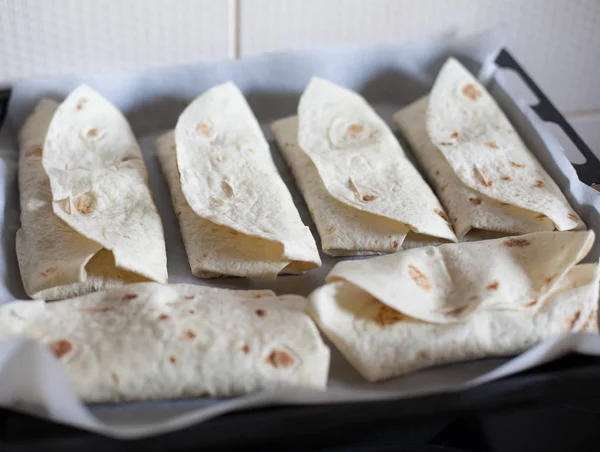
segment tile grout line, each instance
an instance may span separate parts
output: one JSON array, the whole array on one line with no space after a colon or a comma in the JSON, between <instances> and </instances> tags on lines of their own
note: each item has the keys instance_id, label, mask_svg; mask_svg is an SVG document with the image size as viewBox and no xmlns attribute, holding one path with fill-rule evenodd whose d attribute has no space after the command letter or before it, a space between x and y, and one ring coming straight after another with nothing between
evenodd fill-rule
<instances>
[{"instance_id":1,"label":"tile grout line","mask_svg":"<svg viewBox=\"0 0 600 452\"><path fill-rule=\"evenodd\" d=\"M232 35L231 37L232 41L231 45L232 57L234 59L239 59L240 55L240 35L241 37L240 29L241 25L240 20L241 16L240 11L241 6L240 4L240 0L231 0L231 19L233 23L231 29L232 27Z\"/></svg>"},{"instance_id":2,"label":"tile grout line","mask_svg":"<svg viewBox=\"0 0 600 452\"><path fill-rule=\"evenodd\" d=\"M563 112L564 116L572 118L583 118L592 116L596 116L600 115L600 109L582 109L584 110L579 110L567 111Z\"/></svg>"}]
</instances>

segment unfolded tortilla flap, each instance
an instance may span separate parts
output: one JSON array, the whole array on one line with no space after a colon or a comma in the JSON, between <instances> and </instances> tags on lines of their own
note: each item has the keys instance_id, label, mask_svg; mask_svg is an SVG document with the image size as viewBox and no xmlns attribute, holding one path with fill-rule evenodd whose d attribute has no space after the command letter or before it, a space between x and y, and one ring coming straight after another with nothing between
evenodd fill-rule
<instances>
[{"instance_id":1,"label":"unfolded tortilla flap","mask_svg":"<svg viewBox=\"0 0 600 452\"><path fill-rule=\"evenodd\" d=\"M430 94L426 116L426 129L431 141L443 155L459 180L473 190L498 201L548 217L559 231L585 228L584 224L572 208L556 184L526 146L494 99L469 71L464 68L456 59L450 58L441 69Z\"/></svg>"},{"instance_id":2,"label":"unfolded tortilla flap","mask_svg":"<svg viewBox=\"0 0 600 452\"><path fill-rule=\"evenodd\" d=\"M359 288L394 310L421 321L444 324L458 322L479 310L499 310L536 311L544 304L546 298L575 264L582 260L594 244L594 231L569 231L565 232L541 232L507 238L413 249L368 260L339 262L326 277L328 282L343 280Z\"/></svg>"},{"instance_id":3,"label":"unfolded tortilla flap","mask_svg":"<svg viewBox=\"0 0 600 452\"><path fill-rule=\"evenodd\" d=\"M307 204L320 236L324 253L332 256L358 255L395 252L402 246L409 231L407 226L396 221L348 206L331 196L324 185L315 166L310 159L298 146L298 117L294 116L281 119L273 123L271 128L283 155L291 169L295 180Z\"/></svg>"},{"instance_id":4,"label":"unfolded tortilla flap","mask_svg":"<svg viewBox=\"0 0 600 452\"><path fill-rule=\"evenodd\" d=\"M544 215L493 199L465 185L456 175L444 156L431 141L427 132L425 119L430 97L424 96L396 113L393 118L399 126L402 133L409 143L416 157L445 208L452 223L458 239L468 238L476 231L493 231L510 235L554 230L556 225Z\"/></svg>"},{"instance_id":5,"label":"unfolded tortilla flap","mask_svg":"<svg viewBox=\"0 0 600 452\"><path fill-rule=\"evenodd\" d=\"M443 208L430 188L408 159L391 130L362 97L356 93L318 78L313 78L301 97L298 110L298 140L300 148L311 160L329 194L338 201L356 209L396 221L407 226L414 232L451 241L456 239Z\"/></svg>"},{"instance_id":6,"label":"unfolded tortilla flap","mask_svg":"<svg viewBox=\"0 0 600 452\"><path fill-rule=\"evenodd\" d=\"M161 220L147 184L147 173L140 149L127 121L118 109L90 87L83 85L75 89L56 110L47 132L43 148L42 164L50 182L54 213L72 229L112 253L116 266L154 281L166 282L167 275L165 243Z\"/></svg>"},{"instance_id":7,"label":"unfolded tortilla flap","mask_svg":"<svg viewBox=\"0 0 600 452\"><path fill-rule=\"evenodd\" d=\"M164 174L170 189L171 197L185 246L192 274L202 278L212 278L227 275L243 277L273 278L281 272L296 273L315 266L314 264L281 260L281 246L276 242L240 233L234 229L216 224L207 219L199 217L191 208L182 193L175 149L175 131L169 131L159 137L156 142L156 151Z\"/></svg>"},{"instance_id":8,"label":"unfolded tortilla flap","mask_svg":"<svg viewBox=\"0 0 600 452\"><path fill-rule=\"evenodd\" d=\"M15 302L0 307L0 337L23 335L45 343L58 358L74 392L86 402L109 402L237 395L284 385L298 385L321 389L326 385L329 363L329 350L323 342L315 325L305 313L306 299L295 295L276 296L272 291L238 291L185 284L165 285L154 283L141 283L54 303L34 302Z\"/></svg>"},{"instance_id":9,"label":"unfolded tortilla flap","mask_svg":"<svg viewBox=\"0 0 600 452\"><path fill-rule=\"evenodd\" d=\"M96 290L119 286L128 283L147 281L144 277L115 267L113 256L100 245L75 231L54 214L49 179L43 168L42 157L44 142L49 125L59 104L51 99L42 99L25 122L19 134L19 184L21 215L21 226L16 235L16 250L20 273L26 293L33 298L51 300L72 297Z\"/></svg>"},{"instance_id":10,"label":"unfolded tortilla flap","mask_svg":"<svg viewBox=\"0 0 600 452\"><path fill-rule=\"evenodd\" d=\"M303 224L289 192L277 171L271 156L269 146L254 115L239 89L233 83L229 82L210 89L192 102L180 116L175 129L176 153L182 193L191 208L199 217L246 235L278 243L281 248L281 260L312 262L313 266L320 266L320 260L314 239L308 227Z\"/></svg>"},{"instance_id":11,"label":"unfolded tortilla flap","mask_svg":"<svg viewBox=\"0 0 600 452\"><path fill-rule=\"evenodd\" d=\"M426 322L409 317L384 304L357 286L345 281L337 281L321 287L310 296L311 303L309 311L319 327L361 374L369 381L378 381L432 366L484 358L515 355L550 337L569 332L598 332L598 293L600 274L597 264L581 264L571 268L547 296L539 310L533 311L497 310L478 309L459 323L441 324Z\"/></svg>"}]
</instances>

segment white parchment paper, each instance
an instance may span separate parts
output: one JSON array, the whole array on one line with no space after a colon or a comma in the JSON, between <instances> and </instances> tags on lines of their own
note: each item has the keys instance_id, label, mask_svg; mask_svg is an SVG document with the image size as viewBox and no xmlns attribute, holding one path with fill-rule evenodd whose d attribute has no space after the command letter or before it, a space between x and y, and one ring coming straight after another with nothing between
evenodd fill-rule
<instances>
[{"instance_id":1,"label":"white parchment paper","mask_svg":"<svg viewBox=\"0 0 600 452\"><path fill-rule=\"evenodd\" d=\"M272 121L295 113L299 98L311 76L317 75L361 92L389 124L393 113L429 90L438 71L448 55L457 56L473 71L484 79L523 137L567 195L588 226L600 234L600 194L578 181L575 172L557 143L525 102L513 96L502 75L492 62L503 43L501 31L493 31L454 42L432 41L402 45L389 45L273 54L236 61L193 65L131 73L26 80L14 86L7 119L0 133L0 190L2 237L0 253L0 303L26 298L21 284L15 253L15 234L19 226L16 132L40 98L46 95L60 101L79 84L85 82L102 93L126 114L141 144L150 175L150 184L165 228L170 282L205 283L191 275L176 219L154 149L154 140L161 132L174 127L178 116L189 102L210 87L232 79L243 91L271 143L268 126ZM600 355L600 336L579 334L552 339L511 360L492 359L435 368L376 384L366 383L333 347L329 385L326 392L297 389L258 393L239 398L135 403L131 404L85 406L72 393L56 359L45 348L30 340L11 338L0 341L0 404L117 438L138 438L176 430L234 410L282 403L314 404L393 399L438 392L461 390L518 372L573 352ZM323 256L323 267L300 276L285 276L273 281L228 278L207 282L214 286L249 289L268 288L280 293L308 294L322 283L326 274L339 259ZM303 219L318 237L304 203L274 144L273 155L301 213ZM597 242L587 261L600 258L600 248Z\"/></svg>"}]
</instances>

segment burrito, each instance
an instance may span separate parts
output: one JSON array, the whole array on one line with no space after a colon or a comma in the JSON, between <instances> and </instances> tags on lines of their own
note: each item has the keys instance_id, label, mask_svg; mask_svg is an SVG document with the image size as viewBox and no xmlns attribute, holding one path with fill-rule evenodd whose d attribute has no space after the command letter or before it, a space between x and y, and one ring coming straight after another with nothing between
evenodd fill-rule
<instances>
[{"instance_id":1,"label":"burrito","mask_svg":"<svg viewBox=\"0 0 600 452\"><path fill-rule=\"evenodd\" d=\"M315 325L305 313L306 299L297 295L277 296L272 291L239 291L184 284L168 285L153 283L140 283L54 303L40 301L14 302L0 307L0 337L20 335L34 339L48 346L59 360L73 390L84 402L95 403L203 397L225 397L288 385L295 385L321 389L326 386L329 364L329 350L323 342Z\"/></svg>"},{"instance_id":2,"label":"burrito","mask_svg":"<svg viewBox=\"0 0 600 452\"><path fill-rule=\"evenodd\" d=\"M319 78L313 78L301 98L297 116L281 119L272 124L272 131L302 193L320 235L324 253L334 256L345 256L392 253L404 248L435 242L441 243L457 241L444 210L433 192L409 160L391 130L360 95Z\"/></svg>"},{"instance_id":3,"label":"burrito","mask_svg":"<svg viewBox=\"0 0 600 452\"><path fill-rule=\"evenodd\" d=\"M494 231L507 235L556 230L561 231L586 228L584 224L555 183L526 146L493 98L479 82L455 59L449 59L439 73L430 94L418 100L395 114L394 118L450 216L456 234L461 239L474 230Z\"/></svg>"},{"instance_id":4,"label":"burrito","mask_svg":"<svg viewBox=\"0 0 600 452\"><path fill-rule=\"evenodd\" d=\"M42 100L25 122L19 136L19 181L21 212L21 227L16 236L16 248L20 271L25 291L30 297L49 300L62 299L124 284L147 281L167 282L167 272L165 243L161 221L147 184L147 174L140 149L126 120L120 112L104 98L87 86L80 86L72 92L61 105L47 98Z\"/></svg>"},{"instance_id":5,"label":"burrito","mask_svg":"<svg viewBox=\"0 0 600 452\"><path fill-rule=\"evenodd\" d=\"M309 311L320 328L359 372L369 381L377 381L436 365L483 358L515 355L552 336L568 332L598 332L598 297L600 274L597 264L578 264L588 252L594 243L594 233L590 231L542 232L506 238L415 249L367 260L342 262L336 265L327 278L328 283L311 294Z\"/></svg>"},{"instance_id":6,"label":"burrito","mask_svg":"<svg viewBox=\"0 0 600 452\"><path fill-rule=\"evenodd\" d=\"M226 83L211 89L193 101L180 116L175 129L160 136L156 143L156 151L170 189L172 201L178 218L192 273L201 278L224 276L274 278L281 273L301 273L321 265L319 254L313 237L308 227L303 224L289 192L273 162L268 144L257 121L242 94L233 83Z\"/></svg>"}]
</instances>

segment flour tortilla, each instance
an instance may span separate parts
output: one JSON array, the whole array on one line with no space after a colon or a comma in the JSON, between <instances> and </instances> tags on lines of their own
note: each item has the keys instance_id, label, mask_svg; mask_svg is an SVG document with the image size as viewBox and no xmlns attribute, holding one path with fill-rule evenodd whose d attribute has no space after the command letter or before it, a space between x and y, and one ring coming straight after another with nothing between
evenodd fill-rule
<instances>
[{"instance_id":1,"label":"flour tortilla","mask_svg":"<svg viewBox=\"0 0 600 452\"><path fill-rule=\"evenodd\" d=\"M407 158L402 148L389 128L361 96L353 92L318 78L313 78L301 98L298 110L298 140L299 149L313 165L327 193L336 201L350 208L361 212L360 218L370 215L375 218L367 225L358 226L356 251L381 251L381 245L375 244L374 249L362 249L360 245L368 247L383 234L386 244L402 241L395 239L409 231L438 240L457 241L441 205L429 187ZM376 227L372 237L364 237L361 229L369 230L379 218L390 224L381 228ZM297 180L302 178L300 170L295 170ZM288 126L280 124L274 128L293 127L290 122ZM346 213L341 221L346 223L350 214ZM393 231L392 222L398 223L397 229ZM399 247L394 247L383 252L396 251ZM301 159L297 166L306 166ZM315 198L324 198L315 194Z\"/></svg>"},{"instance_id":2,"label":"flour tortilla","mask_svg":"<svg viewBox=\"0 0 600 452\"><path fill-rule=\"evenodd\" d=\"M19 184L21 211L21 227L16 234L16 249L20 272L26 293L33 298L51 300L66 298L79 295L93 291L148 280L142 276L115 266L113 255L93 241L76 231L54 214L49 179L43 168L42 157L47 130L59 104L49 99L42 99L24 123L19 136Z\"/></svg>"},{"instance_id":3,"label":"flour tortilla","mask_svg":"<svg viewBox=\"0 0 600 452\"><path fill-rule=\"evenodd\" d=\"M580 232L542 232L505 239L413 250L363 261L344 262L336 266L328 278L328 283L311 294L309 311L321 329L366 379L376 381L435 365L496 356L506 356L519 353L553 335L571 331L598 332L597 308L600 273L596 264L574 265L589 251L594 233ZM401 263L411 262L412 270L403 271ZM361 272L374 277L370 281L360 277ZM463 310L461 304L464 299L470 303ZM512 239L512 246L505 246Z\"/></svg>"},{"instance_id":4,"label":"flour tortilla","mask_svg":"<svg viewBox=\"0 0 600 452\"><path fill-rule=\"evenodd\" d=\"M227 397L287 385L298 385L321 389L326 386L329 363L329 350L324 344L315 325L305 313L306 299L295 295L277 296L271 291L238 291L183 284L165 285L154 283L142 283L54 303L34 302L15 302L0 307L0 336L23 335L47 344L59 359L74 392L85 402L94 403L203 397Z\"/></svg>"},{"instance_id":5,"label":"flour tortilla","mask_svg":"<svg viewBox=\"0 0 600 452\"><path fill-rule=\"evenodd\" d=\"M175 131L161 136L157 142L157 151L165 174L170 186L172 198L178 215L193 273L200 277L226 275L253 277L274 278L280 273L299 273L322 265L311 231L302 222L287 188L279 175L271 157L270 150L257 121L240 91L230 82L211 89L192 102L180 116Z\"/></svg>"},{"instance_id":6,"label":"flour tortilla","mask_svg":"<svg viewBox=\"0 0 600 452\"><path fill-rule=\"evenodd\" d=\"M474 229L479 229L514 234L542 231L581 229L585 226L554 182L527 148L496 102L476 79L454 59L449 59L440 72L429 96L425 96L394 115L394 119L407 139L450 216L457 236L461 238Z\"/></svg>"},{"instance_id":7,"label":"flour tortilla","mask_svg":"<svg viewBox=\"0 0 600 452\"><path fill-rule=\"evenodd\" d=\"M165 243L161 221L147 184L147 174L140 148L124 116L109 102L88 86L82 85L74 90L56 110L46 136L43 149L42 164L50 182L54 213L70 227L83 236L97 243L96 252L105 249L111 252L117 267L137 274L149 280L167 282L167 275Z\"/></svg>"}]
</instances>

